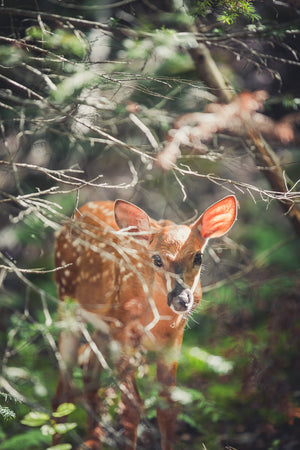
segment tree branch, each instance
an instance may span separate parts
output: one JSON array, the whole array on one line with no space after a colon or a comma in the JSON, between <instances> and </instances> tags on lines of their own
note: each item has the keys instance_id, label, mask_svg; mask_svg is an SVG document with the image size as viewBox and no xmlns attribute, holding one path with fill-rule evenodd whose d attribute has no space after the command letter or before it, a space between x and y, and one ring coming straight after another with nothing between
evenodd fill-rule
<instances>
[{"instance_id":1,"label":"tree branch","mask_svg":"<svg viewBox=\"0 0 300 450\"><path fill-rule=\"evenodd\" d=\"M89 28L95 28L100 29L106 32L110 32L111 30L109 26L95 21L93 21L71 17L68 17L57 14L50 13L46 13L41 11L36 11L26 10L15 8L0 7L0 14L9 14L14 15L24 16L36 19L41 18L45 20L64 22L80 27Z\"/></svg>"},{"instance_id":2,"label":"tree branch","mask_svg":"<svg viewBox=\"0 0 300 450\"><path fill-rule=\"evenodd\" d=\"M260 134L256 134L252 129L249 134L255 146L254 158L257 164L262 167L261 171L263 172L266 178L274 190L279 190L283 192L287 192L287 187L284 180L284 175L281 167L275 153L273 151L269 145ZM300 212L295 204L281 199L279 204L284 213L289 219L296 233L300 236Z\"/></svg>"},{"instance_id":3,"label":"tree branch","mask_svg":"<svg viewBox=\"0 0 300 450\"><path fill-rule=\"evenodd\" d=\"M197 74L210 88L214 90L214 93L222 103L227 103L231 101L234 95L233 88L228 85L225 81L212 56L207 46L200 42L196 48L191 48L189 52L194 62Z\"/></svg>"},{"instance_id":4,"label":"tree branch","mask_svg":"<svg viewBox=\"0 0 300 450\"><path fill-rule=\"evenodd\" d=\"M221 72L214 61L209 50L202 42L196 49L192 49L190 53L194 61L195 67L199 78L204 80L209 87L217 91L217 94L223 102L228 103L234 95L234 91L229 89ZM270 184L275 191L284 192L288 191L284 181L284 177L282 169L277 159L275 154L260 134L255 133L251 128L248 133L255 146L254 153L254 159L259 165L263 167L262 171ZM300 236L300 212L294 203L279 200L280 206L290 221L296 233Z\"/></svg>"}]
</instances>

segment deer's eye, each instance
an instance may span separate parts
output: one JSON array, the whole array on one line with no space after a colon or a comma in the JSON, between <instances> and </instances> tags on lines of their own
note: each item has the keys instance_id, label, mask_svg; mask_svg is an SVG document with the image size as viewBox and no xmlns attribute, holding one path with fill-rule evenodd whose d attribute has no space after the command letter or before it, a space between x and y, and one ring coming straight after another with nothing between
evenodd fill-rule
<instances>
[{"instance_id":1,"label":"deer's eye","mask_svg":"<svg viewBox=\"0 0 300 450\"><path fill-rule=\"evenodd\" d=\"M194 257L193 266L200 266L202 262L202 256L201 252L198 252Z\"/></svg>"},{"instance_id":2,"label":"deer's eye","mask_svg":"<svg viewBox=\"0 0 300 450\"><path fill-rule=\"evenodd\" d=\"M153 261L155 266L160 267L164 266L163 265L163 263L160 256L157 254L156 254L152 256Z\"/></svg>"}]
</instances>

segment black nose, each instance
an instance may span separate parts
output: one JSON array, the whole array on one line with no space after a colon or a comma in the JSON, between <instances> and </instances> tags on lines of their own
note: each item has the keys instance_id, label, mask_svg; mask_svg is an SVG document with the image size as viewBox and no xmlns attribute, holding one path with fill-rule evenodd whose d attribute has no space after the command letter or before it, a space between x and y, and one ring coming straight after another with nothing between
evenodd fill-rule
<instances>
[{"instance_id":1,"label":"black nose","mask_svg":"<svg viewBox=\"0 0 300 450\"><path fill-rule=\"evenodd\" d=\"M173 306L174 310L179 312L180 311L187 311L193 300L193 295L190 289L184 289L181 285L179 290L177 285L174 290L169 293L168 292L167 301L169 307Z\"/></svg>"}]
</instances>

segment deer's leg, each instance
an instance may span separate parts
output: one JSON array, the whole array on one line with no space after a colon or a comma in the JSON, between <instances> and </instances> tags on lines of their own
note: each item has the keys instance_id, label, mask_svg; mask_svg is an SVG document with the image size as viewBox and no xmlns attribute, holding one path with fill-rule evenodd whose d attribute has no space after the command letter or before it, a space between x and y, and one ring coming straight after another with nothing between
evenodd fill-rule
<instances>
[{"instance_id":1,"label":"deer's leg","mask_svg":"<svg viewBox=\"0 0 300 450\"><path fill-rule=\"evenodd\" d=\"M52 400L52 410L55 411L61 403L73 403L77 394L72 382L73 372L74 366L77 364L78 352L80 341L80 333L75 332L68 330L63 330L60 335L59 340L59 376L55 394ZM56 433L53 437L53 445L60 443L60 435ZM63 418L59 420L63 421Z\"/></svg>"},{"instance_id":2,"label":"deer's leg","mask_svg":"<svg viewBox=\"0 0 300 450\"><path fill-rule=\"evenodd\" d=\"M83 401L84 405L87 411L88 421L88 437L83 446L84 449L98 450L102 448L102 442L101 444L103 433L100 424L100 409L101 405L100 398L98 394L101 370L101 364L93 351L88 344L80 348L79 363L83 371L83 386L84 384Z\"/></svg>"},{"instance_id":3,"label":"deer's leg","mask_svg":"<svg viewBox=\"0 0 300 450\"><path fill-rule=\"evenodd\" d=\"M121 381L121 399L123 404L123 408L121 420L121 423L124 429L125 445L125 450L131 450L136 448L137 434L137 430L140 419L142 405L143 403L139 394L138 389L136 383L135 373L133 370L126 378Z\"/></svg>"},{"instance_id":4,"label":"deer's leg","mask_svg":"<svg viewBox=\"0 0 300 450\"><path fill-rule=\"evenodd\" d=\"M171 450L175 435L175 423L177 415L177 412L171 396L172 392L172 389L175 385L176 378L177 362L167 362L160 358L157 364L157 379L161 386L160 397L160 405L157 409L157 418L161 435L161 444L162 450Z\"/></svg>"}]
</instances>

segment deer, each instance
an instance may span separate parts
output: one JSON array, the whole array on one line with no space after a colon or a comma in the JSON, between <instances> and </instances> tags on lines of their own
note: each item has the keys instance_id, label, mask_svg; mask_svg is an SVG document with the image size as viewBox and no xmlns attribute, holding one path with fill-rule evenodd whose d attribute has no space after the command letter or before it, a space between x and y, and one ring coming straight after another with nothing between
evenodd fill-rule
<instances>
[{"instance_id":1,"label":"deer","mask_svg":"<svg viewBox=\"0 0 300 450\"><path fill-rule=\"evenodd\" d=\"M98 394L102 369L110 370L112 375L117 374L121 393L122 411L121 422L125 450L136 449L137 431L143 408L143 403L137 387L136 378L137 367L148 354L155 355L157 381L160 387L160 400L156 410L162 450L170 450L175 439L175 427L177 411L172 396L176 381L176 372L185 326L189 317L200 302L202 295L200 276L203 253L209 239L221 237L230 230L236 220L238 204L235 195L230 195L209 206L192 225L178 225L169 220L157 221L149 217L145 211L125 200L89 202L76 211L75 215L64 224L56 237L55 256L55 277L61 307L69 300L75 305L73 312L74 321L61 330L59 341L59 377L52 405L54 410L62 403L73 402L76 389L72 380L73 371L77 364L81 365L83 377L82 399L87 411L87 435L82 448L96 450L101 448L106 435L100 424L101 399ZM59 443L59 436L54 435L53 444ZM89 332L86 324L91 324L93 331ZM60 319L63 324L64 312L60 312Z\"/></svg>"}]
</instances>

